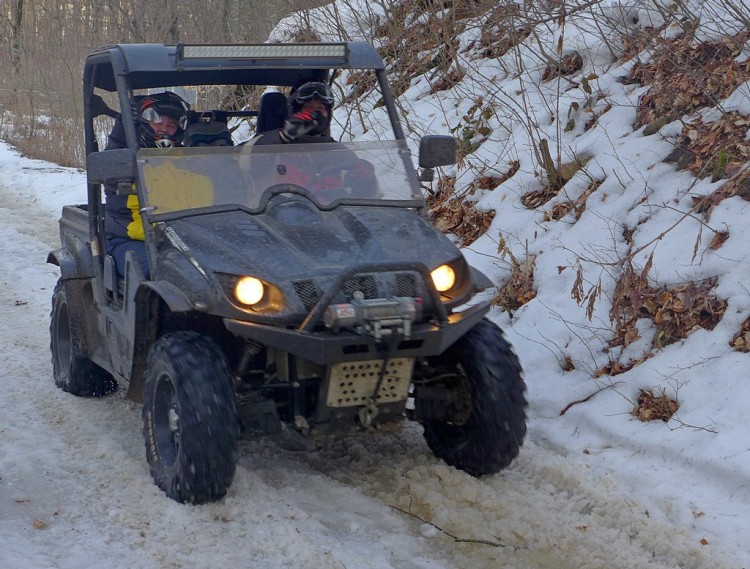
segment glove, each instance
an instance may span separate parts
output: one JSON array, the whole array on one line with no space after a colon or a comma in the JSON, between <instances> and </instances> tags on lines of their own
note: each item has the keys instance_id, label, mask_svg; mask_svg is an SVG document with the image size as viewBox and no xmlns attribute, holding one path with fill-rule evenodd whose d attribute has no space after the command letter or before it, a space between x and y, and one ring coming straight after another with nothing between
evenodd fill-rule
<instances>
[{"instance_id":1,"label":"glove","mask_svg":"<svg viewBox=\"0 0 750 569\"><path fill-rule=\"evenodd\" d=\"M308 111L299 111L288 118L285 122L284 126L280 132L280 136L285 142L289 142L323 127L325 123L325 117L321 112L317 111L312 112Z\"/></svg>"}]
</instances>

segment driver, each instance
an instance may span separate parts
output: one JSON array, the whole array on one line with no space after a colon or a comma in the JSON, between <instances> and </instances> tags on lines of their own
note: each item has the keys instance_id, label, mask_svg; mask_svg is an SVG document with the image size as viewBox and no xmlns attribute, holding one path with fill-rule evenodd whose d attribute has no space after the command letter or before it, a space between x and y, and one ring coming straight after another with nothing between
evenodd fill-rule
<instances>
[{"instance_id":1,"label":"driver","mask_svg":"<svg viewBox=\"0 0 750 569\"><path fill-rule=\"evenodd\" d=\"M105 221L107 240L107 253L114 258L117 272L124 276L126 252L133 250L141 263L146 280L150 278L150 273L144 240L144 232L137 195L118 195L114 186L105 183L106 207ZM180 146L190 111L189 105L175 93L168 91L161 93L148 95L139 100L140 109L137 126L140 146L146 148ZM106 150L126 147L121 119L118 117L108 139Z\"/></svg>"},{"instance_id":2,"label":"driver","mask_svg":"<svg viewBox=\"0 0 750 569\"><path fill-rule=\"evenodd\" d=\"M304 83L291 93L288 100L290 114L282 127L266 132L252 142L256 145L291 143L335 142L330 133L330 127L334 98L330 86L322 82L314 81Z\"/></svg>"},{"instance_id":3,"label":"driver","mask_svg":"<svg viewBox=\"0 0 750 569\"><path fill-rule=\"evenodd\" d=\"M266 132L250 142L254 145L262 145L300 143L336 142L330 134L334 96L329 85L319 81L308 81L296 88L289 96L289 116L282 127ZM302 186L322 197L321 191L339 189L347 187L358 193L374 195L378 192L373 166L370 162L352 157L346 164L319 165L309 164L285 165L284 182ZM343 181L340 174L346 170ZM314 174L323 171L324 176Z\"/></svg>"}]
</instances>

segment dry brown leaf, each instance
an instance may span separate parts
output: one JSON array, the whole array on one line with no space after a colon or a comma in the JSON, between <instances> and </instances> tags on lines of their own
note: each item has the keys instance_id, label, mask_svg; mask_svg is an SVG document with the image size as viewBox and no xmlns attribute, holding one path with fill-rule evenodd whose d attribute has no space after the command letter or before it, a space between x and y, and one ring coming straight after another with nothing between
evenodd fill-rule
<instances>
[{"instance_id":1,"label":"dry brown leaf","mask_svg":"<svg viewBox=\"0 0 750 569\"><path fill-rule=\"evenodd\" d=\"M750 352L750 317L743 322L741 326L740 332L736 335L730 343L730 346L741 352L746 353Z\"/></svg>"},{"instance_id":2,"label":"dry brown leaf","mask_svg":"<svg viewBox=\"0 0 750 569\"><path fill-rule=\"evenodd\" d=\"M727 305L726 301L717 297L711 292L717 283L715 278L696 283L687 283L669 288L655 288L649 285L647 277L648 262L637 278L633 266L627 265L615 287L610 317L615 326L615 333L608 346L626 346L638 337L634 331L636 319L645 317L651 319L658 328L653 341L653 347L660 348L684 338L697 328L713 329L722 317Z\"/></svg>"},{"instance_id":3,"label":"dry brown leaf","mask_svg":"<svg viewBox=\"0 0 750 569\"><path fill-rule=\"evenodd\" d=\"M712 101L724 99L741 84L750 79L748 65L736 61L736 45L743 45L749 35L746 30L737 35L708 42L695 43L693 31L688 30L681 37L661 38L655 31L650 34L638 34L624 42L629 54L635 55L634 49L651 43L651 61L647 64L639 62L633 66L625 82L629 84L638 83L650 86L650 91L641 97L636 114L636 126L640 128L665 115L684 115L707 105L713 105Z\"/></svg>"},{"instance_id":4,"label":"dry brown leaf","mask_svg":"<svg viewBox=\"0 0 750 569\"><path fill-rule=\"evenodd\" d=\"M637 404L631 412L638 419L645 422L656 420L669 421L679 408L677 401L670 399L663 391L661 395L657 396L650 390L640 389L637 399Z\"/></svg>"},{"instance_id":5,"label":"dry brown leaf","mask_svg":"<svg viewBox=\"0 0 750 569\"><path fill-rule=\"evenodd\" d=\"M428 197L427 201L433 224L441 231L445 233L452 233L459 237L459 246L468 246L486 232L495 216L495 210L483 211L477 210L475 204L455 195L454 187L455 183L455 176L438 179L438 188L435 194Z\"/></svg>"}]
</instances>

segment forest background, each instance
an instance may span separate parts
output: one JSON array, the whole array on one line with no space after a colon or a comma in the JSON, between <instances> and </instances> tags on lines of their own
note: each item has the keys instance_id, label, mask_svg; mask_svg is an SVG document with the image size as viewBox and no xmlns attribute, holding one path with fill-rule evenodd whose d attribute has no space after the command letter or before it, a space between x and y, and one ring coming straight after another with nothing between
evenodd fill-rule
<instances>
[{"instance_id":1,"label":"forest background","mask_svg":"<svg viewBox=\"0 0 750 569\"><path fill-rule=\"evenodd\" d=\"M325 0L79 0L69 2L51 0L0 0L0 105L0 129L5 140L30 157L52 161L64 166L82 167L84 163L82 137L83 112L81 104L81 78L84 59L95 48L117 43L229 43L264 42L280 19L291 13L326 4Z\"/></svg>"}]
</instances>

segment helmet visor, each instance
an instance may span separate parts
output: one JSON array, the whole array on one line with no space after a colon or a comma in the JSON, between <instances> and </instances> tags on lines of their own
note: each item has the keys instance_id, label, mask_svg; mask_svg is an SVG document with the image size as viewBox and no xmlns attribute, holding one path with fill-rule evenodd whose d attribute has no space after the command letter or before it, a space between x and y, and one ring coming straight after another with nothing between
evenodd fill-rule
<instances>
[{"instance_id":1,"label":"helmet visor","mask_svg":"<svg viewBox=\"0 0 750 569\"><path fill-rule=\"evenodd\" d=\"M332 106L334 103L334 98L331 89L327 84L320 82L311 82L303 85L297 89L292 96L292 102L299 104L303 104L317 98L327 105Z\"/></svg>"}]
</instances>

